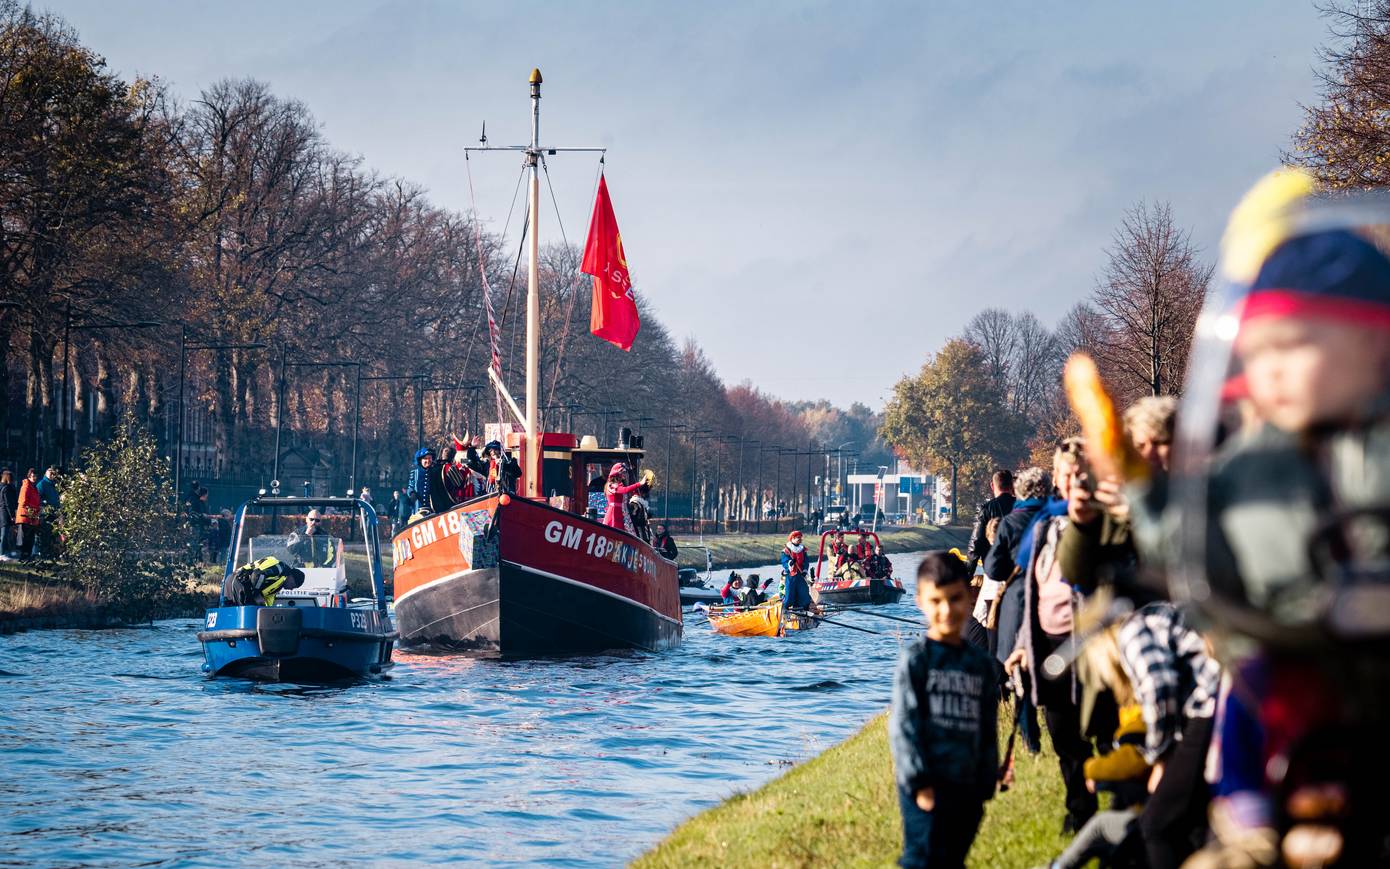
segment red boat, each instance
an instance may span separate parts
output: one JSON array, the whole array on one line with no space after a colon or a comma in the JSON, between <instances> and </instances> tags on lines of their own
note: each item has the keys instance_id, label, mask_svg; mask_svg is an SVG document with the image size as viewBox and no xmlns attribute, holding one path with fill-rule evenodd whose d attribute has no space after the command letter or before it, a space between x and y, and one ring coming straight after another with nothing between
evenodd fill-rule
<instances>
[{"instance_id":1,"label":"red boat","mask_svg":"<svg viewBox=\"0 0 1390 869\"><path fill-rule=\"evenodd\" d=\"M610 467L620 460L635 472L644 451L624 437L620 449L603 449L590 437L579 446L571 434L542 433L540 421L539 168L542 154L581 149L542 147L539 141L540 71L533 70L529 80L532 108L531 145L518 148L469 147L468 152L502 151L523 154L529 181L525 410L521 409L504 386L482 248L478 259L492 352L488 374L497 392L499 417L504 403L522 430L506 433L506 448L517 451L522 473L514 495L501 494L472 499L440 514L427 516L405 527L393 540L395 611L401 644L502 655L584 654L614 649L660 650L680 643L682 627L677 567L640 538L582 515L589 507L589 479L605 480Z\"/></svg>"},{"instance_id":2,"label":"red boat","mask_svg":"<svg viewBox=\"0 0 1390 869\"><path fill-rule=\"evenodd\" d=\"M827 603L852 604L884 604L897 602L905 592L901 581L892 576L892 567L885 557L880 563L881 572L876 574L868 565L861 553L882 551L877 533L861 529L845 532L829 531L822 533L818 558L815 570L815 586L820 600ZM842 533L847 537L859 536L858 542L852 549L862 556L849 560L842 570L836 570L836 553L827 552L827 539ZM829 558L829 572L823 571Z\"/></svg>"},{"instance_id":3,"label":"red boat","mask_svg":"<svg viewBox=\"0 0 1390 869\"><path fill-rule=\"evenodd\" d=\"M542 434L541 491L556 493L547 502L508 495L490 495L468 501L444 513L426 516L397 533L393 545L395 612L401 644L506 656L581 654L616 649L662 650L680 643L682 626L677 567L642 539L579 514L588 506L589 479L604 478L614 461L636 468L643 450L579 448L571 434ZM522 469L528 468L524 435L511 434L508 446L522 450ZM524 476L518 490L527 491Z\"/></svg>"}]
</instances>

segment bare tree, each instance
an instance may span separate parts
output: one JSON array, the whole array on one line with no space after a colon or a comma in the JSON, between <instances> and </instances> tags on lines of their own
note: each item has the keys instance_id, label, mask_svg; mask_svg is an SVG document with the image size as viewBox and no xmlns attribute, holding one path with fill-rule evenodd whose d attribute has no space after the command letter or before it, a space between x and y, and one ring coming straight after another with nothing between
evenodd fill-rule
<instances>
[{"instance_id":1,"label":"bare tree","mask_svg":"<svg viewBox=\"0 0 1390 869\"><path fill-rule=\"evenodd\" d=\"M1108 375L1125 396L1173 394L1180 390L1194 326L1214 267L1200 262L1188 232L1175 226L1168 203L1149 205L1142 202L1127 212L1108 251L1109 259L1092 297L1104 319L1108 334L1094 349Z\"/></svg>"},{"instance_id":2,"label":"bare tree","mask_svg":"<svg viewBox=\"0 0 1390 869\"><path fill-rule=\"evenodd\" d=\"M1285 158L1309 169L1326 185L1339 188L1382 187L1390 184L1390 166L1383 156L1390 151L1390 127L1384 121L1390 109L1390 0L1341 0L1321 7L1335 42L1321 52L1321 104L1306 108L1304 122L1294 137L1295 152Z\"/></svg>"},{"instance_id":3,"label":"bare tree","mask_svg":"<svg viewBox=\"0 0 1390 869\"><path fill-rule=\"evenodd\" d=\"M994 382L1006 388L1012 375L1018 341L1018 334L1014 314L1002 308L989 308L975 315L966 326L963 337L980 348L988 372Z\"/></svg>"}]
</instances>

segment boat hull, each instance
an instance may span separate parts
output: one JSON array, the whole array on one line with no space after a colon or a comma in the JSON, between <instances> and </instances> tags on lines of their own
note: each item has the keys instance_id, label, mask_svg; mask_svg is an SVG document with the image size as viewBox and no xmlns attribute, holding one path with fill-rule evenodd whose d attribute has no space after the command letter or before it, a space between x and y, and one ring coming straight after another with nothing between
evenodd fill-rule
<instances>
[{"instance_id":1,"label":"boat hull","mask_svg":"<svg viewBox=\"0 0 1390 869\"><path fill-rule=\"evenodd\" d=\"M896 603L905 592L900 585L880 579L871 579L849 584L842 583L822 585L817 583L817 591L822 602L846 605L876 605Z\"/></svg>"},{"instance_id":2,"label":"boat hull","mask_svg":"<svg viewBox=\"0 0 1390 869\"><path fill-rule=\"evenodd\" d=\"M547 506L514 498L505 504L491 497L464 504L409 528L397 536L394 547L396 612L402 645L491 656L541 656L587 654L620 649L662 650L677 645L681 638L680 599L675 567L638 538Z\"/></svg>"},{"instance_id":3,"label":"boat hull","mask_svg":"<svg viewBox=\"0 0 1390 869\"><path fill-rule=\"evenodd\" d=\"M757 636L776 637L782 633L782 607L780 601L744 610L738 610L731 608L726 612L718 608L710 608L709 621L714 632L728 636Z\"/></svg>"},{"instance_id":4,"label":"boat hull","mask_svg":"<svg viewBox=\"0 0 1390 869\"><path fill-rule=\"evenodd\" d=\"M230 606L206 610L205 629L197 634L204 651L203 671L211 676L303 683L329 682L369 676L389 669L396 636L386 615L376 610L333 607L290 607Z\"/></svg>"}]
</instances>

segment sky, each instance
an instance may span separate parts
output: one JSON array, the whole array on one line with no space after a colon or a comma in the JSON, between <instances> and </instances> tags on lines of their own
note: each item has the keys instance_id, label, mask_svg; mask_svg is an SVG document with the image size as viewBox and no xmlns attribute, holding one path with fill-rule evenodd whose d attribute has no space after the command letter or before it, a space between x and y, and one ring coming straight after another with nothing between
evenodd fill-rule
<instances>
[{"instance_id":1,"label":"sky","mask_svg":"<svg viewBox=\"0 0 1390 869\"><path fill-rule=\"evenodd\" d=\"M1311 0L1172 0L1156 3L919 0L915 2L449 2L362 0L212 3L181 0L33 0L65 18L121 75L156 75L187 101L218 79L254 77L308 106L335 148L360 155L370 168L424 185L439 205L476 212L501 230L521 167L514 153L462 158L486 121L490 144L523 144L529 136L528 76L533 65L543 70L542 145L608 147L606 173L635 285L678 341L694 336L729 385L747 381L773 396L882 406L895 384L986 307L1033 311L1049 326L1090 293L1123 211L1141 201L1163 201L1213 260L1224 219L1242 191L1277 163L1317 93L1318 50L1329 36ZM593 154L556 154L548 161L565 238L582 243L598 166ZM560 240L555 209L542 208L541 238Z\"/></svg>"}]
</instances>

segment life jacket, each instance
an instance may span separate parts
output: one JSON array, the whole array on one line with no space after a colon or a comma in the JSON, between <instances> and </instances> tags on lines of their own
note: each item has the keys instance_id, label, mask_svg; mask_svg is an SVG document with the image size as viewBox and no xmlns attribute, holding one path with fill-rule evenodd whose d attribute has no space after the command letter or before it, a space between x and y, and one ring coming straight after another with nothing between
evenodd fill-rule
<instances>
[{"instance_id":1,"label":"life jacket","mask_svg":"<svg viewBox=\"0 0 1390 869\"><path fill-rule=\"evenodd\" d=\"M807 558L807 551L804 546L799 552L793 552L788 546L784 546L784 553L790 558L790 574L795 575L803 574L806 572Z\"/></svg>"},{"instance_id":2,"label":"life jacket","mask_svg":"<svg viewBox=\"0 0 1390 869\"><path fill-rule=\"evenodd\" d=\"M276 595L280 590L299 588L306 578L303 572L286 564L273 556L268 556L237 568L223 584L222 596L229 604L237 606L257 605L274 606Z\"/></svg>"}]
</instances>

